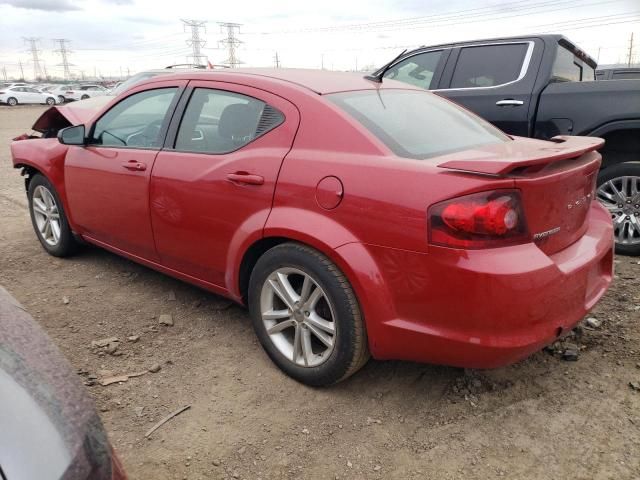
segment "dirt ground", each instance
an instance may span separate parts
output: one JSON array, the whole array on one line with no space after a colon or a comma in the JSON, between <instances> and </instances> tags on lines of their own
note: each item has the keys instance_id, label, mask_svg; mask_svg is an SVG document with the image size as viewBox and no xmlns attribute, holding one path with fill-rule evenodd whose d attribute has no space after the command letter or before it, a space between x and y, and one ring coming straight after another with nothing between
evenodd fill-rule
<instances>
[{"instance_id":1,"label":"dirt ground","mask_svg":"<svg viewBox=\"0 0 640 480\"><path fill-rule=\"evenodd\" d=\"M490 371L475 371L420 364L372 361L354 377L330 389L311 389L297 383L280 373L258 345L245 310L225 300L96 248L86 247L75 257L63 260L48 256L39 245L30 225L22 178L10 167L9 139L28 130L43 107L0 107L0 281L42 324L85 381L100 410L104 424L132 479L295 479L302 478L345 479L479 479L496 478L640 479L640 394L629 385L640 380L640 259L617 256L615 284L592 314L602 325L583 329L567 341L579 344L579 360L566 362L558 352L543 351L514 366ZM158 363L162 370L105 387L93 381L95 376L143 371ZM184 405L192 406L146 439L144 433L164 416ZM91 345L92 341L115 336L121 341L114 355ZM174 326L159 325L161 314L173 315ZM138 342L129 341L128 336L140 336Z\"/></svg>"}]
</instances>

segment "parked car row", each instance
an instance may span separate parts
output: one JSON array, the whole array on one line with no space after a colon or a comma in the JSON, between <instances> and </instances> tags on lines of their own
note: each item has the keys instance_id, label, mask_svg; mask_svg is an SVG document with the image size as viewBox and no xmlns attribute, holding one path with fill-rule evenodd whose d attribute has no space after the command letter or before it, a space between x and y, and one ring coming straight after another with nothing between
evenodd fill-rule
<instances>
[{"instance_id":1,"label":"parked car row","mask_svg":"<svg viewBox=\"0 0 640 480\"><path fill-rule=\"evenodd\" d=\"M110 90L101 85L97 84L59 85L35 85L22 82L15 83L4 83L0 84L0 104L5 104L11 106L15 106L21 104L46 104L50 105L61 104L70 101L74 101L83 100L94 97L108 95Z\"/></svg>"}]
</instances>

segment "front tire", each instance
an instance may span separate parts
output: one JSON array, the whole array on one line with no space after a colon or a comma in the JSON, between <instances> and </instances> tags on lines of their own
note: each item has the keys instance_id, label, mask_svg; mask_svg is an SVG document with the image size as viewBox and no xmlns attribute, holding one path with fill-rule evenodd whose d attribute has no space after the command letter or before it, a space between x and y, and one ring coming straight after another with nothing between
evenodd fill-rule
<instances>
[{"instance_id":1,"label":"front tire","mask_svg":"<svg viewBox=\"0 0 640 480\"><path fill-rule=\"evenodd\" d=\"M84 100L90 98L89 95L85 95L87 94L81 96L81 100Z\"/></svg>"},{"instance_id":2,"label":"front tire","mask_svg":"<svg viewBox=\"0 0 640 480\"><path fill-rule=\"evenodd\" d=\"M55 105L56 103L56 101L54 97L48 97L46 100L46 104L50 106Z\"/></svg>"},{"instance_id":3,"label":"front tire","mask_svg":"<svg viewBox=\"0 0 640 480\"><path fill-rule=\"evenodd\" d=\"M69 225L61 202L57 193L47 178L40 174L36 174L29 183L28 191L29 209L33 227L37 237L43 247L50 255L58 257L67 257L76 251L77 244Z\"/></svg>"},{"instance_id":4,"label":"front tire","mask_svg":"<svg viewBox=\"0 0 640 480\"><path fill-rule=\"evenodd\" d=\"M357 300L350 284L339 268L325 256L312 248L296 243L284 243L269 250L259 259L251 275L249 287L249 309L258 339L273 362L288 375L298 381L311 386L327 386L345 379L361 368L369 358L366 330Z\"/></svg>"},{"instance_id":5,"label":"front tire","mask_svg":"<svg viewBox=\"0 0 640 480\"><path fill-rule=\"evenodd\" d=\"M7 100L7 104L10 106L16 106L18 103L17 99L14 97L9 97Z\"/></svg>"},{"instance_id":6,"label":"front tire","mask_svg":"<svg viewBox=\"0 0 640 480\"><path fill-rule=\"evenodd\" d=\"M615 244L615 253L634 256L640 255L640 163L628 162L614 165L603 170L599 174L597 182L597 198L611 213L614 226Z\"/></svg>"}]
</instances>

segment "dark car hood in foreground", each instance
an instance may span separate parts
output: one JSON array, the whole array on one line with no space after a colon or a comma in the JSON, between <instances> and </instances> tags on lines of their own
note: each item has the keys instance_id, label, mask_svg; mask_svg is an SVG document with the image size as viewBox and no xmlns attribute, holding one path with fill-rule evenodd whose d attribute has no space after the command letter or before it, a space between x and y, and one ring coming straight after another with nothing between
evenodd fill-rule
<instances>
[{"instance_id":1,"label":"dark car hood in foreground","mask_svg":"<svg viewBox=\"0 0 640 480\"><path fill-rule=\"evenodd\" d=\"M0 467L7 480L78 480L82 479L103 480L111 479L111 447L93 404L77 376L48 337L31 317L4 289L0 286Z\"/></svg>"}]
</instances>

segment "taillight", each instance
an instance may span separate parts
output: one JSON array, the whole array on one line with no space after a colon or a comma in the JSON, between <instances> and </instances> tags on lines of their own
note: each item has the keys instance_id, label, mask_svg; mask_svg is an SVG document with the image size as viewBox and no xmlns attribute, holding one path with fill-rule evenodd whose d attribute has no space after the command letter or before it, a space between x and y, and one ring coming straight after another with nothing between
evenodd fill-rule
<instances>
[{"instance_id":1,"label":"taillight","mask_svg":"<svg viewBox=\"0 0 640 480\"><path fill-rule=\"evenodd\" d=\"M487 192L481 192L452 199L431 206L428 211L429 225L429 240L431 244L454 248L471 249L492 248L529 242L529 235L523 210L520 195L517 190L496 190Z\"/></svg>"}]
</instances>

